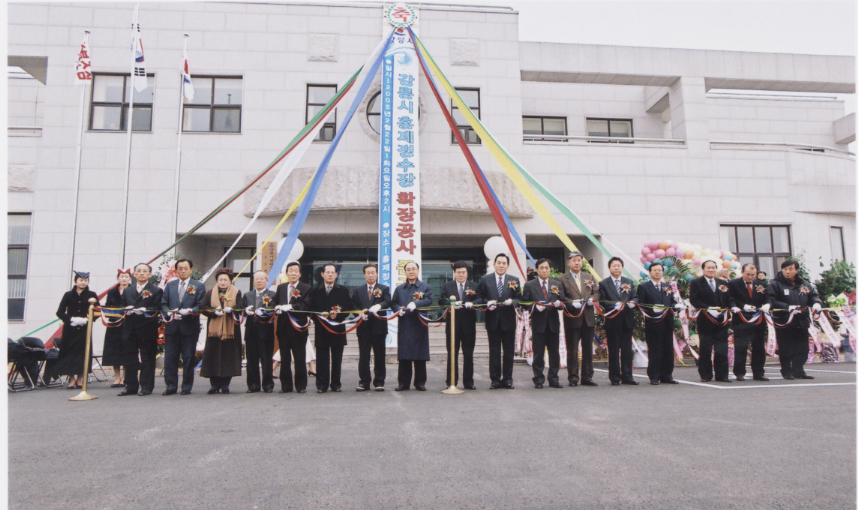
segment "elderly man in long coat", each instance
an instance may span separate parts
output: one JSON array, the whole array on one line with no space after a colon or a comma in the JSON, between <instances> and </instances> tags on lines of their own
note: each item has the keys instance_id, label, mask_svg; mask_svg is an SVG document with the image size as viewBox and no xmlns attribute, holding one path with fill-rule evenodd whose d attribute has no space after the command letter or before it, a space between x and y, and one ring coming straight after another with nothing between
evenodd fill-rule
<instances>
[{"instance_id":1,"label":"elderly man in long coat","mask_svg":"<svg viewBox=\"0 0 858 510\"><path fill-rule=\"evenodd\" d=\"M422 321L417 308L430 306L433 300L431 286L418 279L419 265L413 261L405 265L406 282L396 288L392 297L391 308L400 313L398 324L397 348L399 365L398 374L398 385L394 391L404 391L410 389L413 363L414 386L419 391L426 391L425 385L427 377L426 368L426 363L430 358L429 348L428 327Z\"/></svg>"}]
</instances>

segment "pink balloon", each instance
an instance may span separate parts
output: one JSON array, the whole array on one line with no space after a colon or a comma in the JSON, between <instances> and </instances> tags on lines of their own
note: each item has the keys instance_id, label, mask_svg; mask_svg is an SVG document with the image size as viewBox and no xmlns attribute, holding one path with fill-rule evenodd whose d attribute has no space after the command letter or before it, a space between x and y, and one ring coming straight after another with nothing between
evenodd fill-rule
<instances>
[{"instance_id":1,"label":"pink balloon","mask_svg":"<svg viewBox=\"0 0 858 510\"><path fill-rule=\"evenodd\" d=\"M653 251L658 249L659 242L657 241L651 241L646 243L646 247Z\"/></svg>"},{"instance_id":2,"label":"pink balloon","mask_svg":"<svg viewBox=\"0 0 858 510\"><path fill-rule=\"evenodd\" d=\"M641 264L642 263L646 263L647 261L646 257L644 256L640 257Z\"/></svg>"},{"instance_id":3,"label":"pink balloon","mask_svg":"<svg viewBox=\"0 0 858 510\"><path fill-rule=\"evenodd\" d=\"M685 254L685 251L682 249L677 248L675 251L675 256L681 259L684 258Z\"/></svg>"},{"instance_id":4,"label":"pink balloon","mask_svg":"<svg viewBox=\"0 0 858 510\"><path fill-rule=\"evenodd\" d=\"M642 255L645 256L651 253L651 249L650 248L645 246L641 251Z\"/></svg>"},{"instance_id":5,"label":"pink balloon","mask_svg":"<svg viewBox=\"0 0 858 510\"><path fill-rule=\"evenodd\" d=\"M677 242L673 242L672 244L671 242L671 247L675 249L675 250L679 248L678 244Z\"/></svg>"},{"instance_id":6,"label":"pink balloon","mask_svg":"<svg viewBox=\"0 0 858 510\"><path fill-rule=\"evenodd\" d=\"M661 249L658 249L654 251L654 254L656 258L660 258L665 256L665 251Z\"/></svg>"},{"instance_id":7,"label":"pink balloon","mask_svg":"<svg viewBox=\"0 0 858 510\"><path fill-rule=\"evenodd\" d=\"M701 260L698 258L694 258L693 260L692 258L692 263L696 265L700 265L701 264Z\"/></svg>"},{"instance_id":8,"label":"pink balloon","mask_svg":"<svg viewBox=\"0 0 858 510\"><path fill-rule=\"evenodd\" d=\"M651 253L647 255L646 256L647 261L651 262L655 260L656 256L654 253Z\"/></svg>"},{"instance_id":9,"label":"pink balloon","mask_svg":"<svg viewBox=\"0 0 858 510\"><path fill-rule=\"evenodd\" d=\"M676 251L675 248L671 247L665 250L665 254L668 256L674 256L676 255Z\"/></svg>"}]
</instances>

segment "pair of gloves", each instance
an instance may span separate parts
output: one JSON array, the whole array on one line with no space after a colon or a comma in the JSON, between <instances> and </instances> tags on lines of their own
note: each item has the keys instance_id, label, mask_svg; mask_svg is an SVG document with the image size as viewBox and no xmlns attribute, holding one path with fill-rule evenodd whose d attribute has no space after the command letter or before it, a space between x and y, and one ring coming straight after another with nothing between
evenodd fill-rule
<instances>
[{"instance_id":1,"label":"pair of gloves","mask_svg":"<svg viewBox=\"0 0 858 510\"><path fill-rule=\"evenodd\" d=\"M125 310L130 311L136 315L141 315L145 312L145 308L135 308L132 306L127 306Z\"/></svg>"},{"instance_id":2,"label":"pair of gloves","mask_svg":"<svg viewBox=\"0 0 858 510\"><path fill-rule=\"evenodd\" d=\"M262 317L264 314L264 309L260 308L255 310L255 312L254 313L254 308L251 304L251 306L246 307L245 312L248 314L254 314L259 317Z\"/></svg>"},{"instance_id":3,"label":"pair of gloves","mask_svg":"<svg viewBox=\"0 0 858 510\"><path fill-rule=\"evenodd\" d=\"M462 309L463 307L469 309L473 307L473 303L471 302L456 301L456 296L450 296L450 301L455 305L455 309Z\"/></svg>"},{"instance_id":4,"label":"pair of gloves","mask_svg":"<svg viewBox=\"0 0 858 510\"><path fill-rule=\"evenodd\" d=\"M553 306L555 308L563 308L563 304L560 300L556 301L551 305L547 305L549 306ZM536 309L540 312L544 311L546 307L545 305L536 304Z\"/></svg>"},{"instance_id":5,"label":"pair of gloves","mask_svg":"<svg viewBox=\"0 0 858 510\"><path fill-rule=\"evenodd\" d=\"M496 300L491 300L487 302L488 310L493 311L495 310L498 305ZM502 302L503 307L504 306L510 306L514 303L512 299L508 299Z\"/></svg>"},{"instance_id":6,"label":"pair of gloves","mask_svg":"<svg viewBox=\"0 0 858 510\"><path fill-rule=\"evenodd\" d=\"M578 309L582 308L583 304L580 300L573 300L572 305L574 308ZM589 306L593 306L593 302L592 298L588 298L587 302L586 300L586 305Z\"/></svg>"},{"instance_id":7,"label":"pair of gloves","mask_svg":"<svg viewBox=\"0 0 858 510\"><path fill-rule=\"evenodd\" d=\"M219 317L224 315L226 313L231 313L233 310L233 308L228 306L226 307L225 307L221 310L215 310L215 315Z\"/></svg>"},{"instance_id":8,"label":"pair of gloves","mask_svg":"<svg viewBox=\"0 0 858 510\"><path fill-rule=\"evenodd\" d=\"M405 314L406 310L410 312L416 310L416 305L414 302L410 302L403 310L402 307L399 311L399 315L402 316Z\"/></svg>"},{"instance_id":9,"label":"pair of gloves","mask_svg":"<svg viewBox=\"0 0 858 510\"><path fill-rule=\"evenodd\" d=\"M71 317L69 320L70 325L73 327L85 326L88 322L88 319L83 317Z\"/></svg>"}]
</instances>

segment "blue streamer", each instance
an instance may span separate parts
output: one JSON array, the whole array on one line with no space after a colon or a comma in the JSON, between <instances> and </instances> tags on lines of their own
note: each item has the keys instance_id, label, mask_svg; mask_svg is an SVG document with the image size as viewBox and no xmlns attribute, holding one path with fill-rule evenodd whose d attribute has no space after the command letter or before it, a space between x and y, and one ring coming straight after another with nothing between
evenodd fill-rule
<instances>
[{"instance_id":1,"label":"blue streamer","mask_svg":"<svg viewBox=\"0 0 858 510\"><path fill-rule=\"evenodd\" d=\"M393 38L394 31L391 33L383 48L368 72L348 112L345 117L341 128L337 132L316 173L306 196L305 196L291 225L286 239L272 266L268 276L268 288L273 285L303 227L324 177L331 159L343 134L378 71L385 54Z\"/></svg>"}]
</instances>

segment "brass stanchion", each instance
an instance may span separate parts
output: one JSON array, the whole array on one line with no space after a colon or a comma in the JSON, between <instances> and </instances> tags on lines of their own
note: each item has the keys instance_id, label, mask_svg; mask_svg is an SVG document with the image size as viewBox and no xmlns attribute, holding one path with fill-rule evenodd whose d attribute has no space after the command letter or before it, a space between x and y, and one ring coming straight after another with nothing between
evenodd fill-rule
<instances>
[{"instance_id":1,"label":"brass stanchion","mask_svg":"<svg viewBox=\"0 0 858 510\"><path fill-rule=\"evenodd\" d=\"M88 320L86 338L85 355L83 371L83 382L82 391L77 395L68 399L71 401L83 401L97 399L98 397L87 393L88 373L90 358L90 349L91 341L92 325L94 314L94 307L97 302L96 298L90 298L89 301ZM99 311L98 316L102 315Z\"/></svg>"},{"instance_id":2,"label":"brass stanchion","mask_svg":"<svg viewBox=\"0 0 858 510\"><path fill-rule=\"evenodd\" d=\"M450 328L451 332L450 339L450 349L449 353L450 363L450 380L451 384L450 387L442 391L443 394L452 395L461 394L465 392L457 388L457 383L455 375L456 370L456 355L457 353L455 347L455 308L453 303L451 302L449 311L451 318Z\"/></svg>"}]
</instances>

